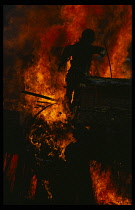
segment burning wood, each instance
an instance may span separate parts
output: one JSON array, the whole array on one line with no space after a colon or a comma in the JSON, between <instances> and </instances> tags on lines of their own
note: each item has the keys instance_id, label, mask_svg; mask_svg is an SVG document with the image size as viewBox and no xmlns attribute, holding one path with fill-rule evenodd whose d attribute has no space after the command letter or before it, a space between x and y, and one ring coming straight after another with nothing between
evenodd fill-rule
<instances>
[{"instance_id":1,"label":"burning wood","mask_svg":"<svg viewBox=\"0 0 135 210\"><path fill-rule=\"evenodd\" d=\"M47 108L55 104L54 102L54 104L50 104L47 106L43 106L43 108L33 117L35 118L43 111Z\"/></svg>"},{"instance_id":2,"label":"burning wood","mask_svg":"<svg viewBox=\"0 0 135 210\"><path fill-rule=\"evenodd\" d=\"M34 93L27 91L23 91L21 92L29 95L32 95L37 97L44 98L48 100L54 101L56 100L49 97L42 95Z\"/></svg>"}]
</instances>

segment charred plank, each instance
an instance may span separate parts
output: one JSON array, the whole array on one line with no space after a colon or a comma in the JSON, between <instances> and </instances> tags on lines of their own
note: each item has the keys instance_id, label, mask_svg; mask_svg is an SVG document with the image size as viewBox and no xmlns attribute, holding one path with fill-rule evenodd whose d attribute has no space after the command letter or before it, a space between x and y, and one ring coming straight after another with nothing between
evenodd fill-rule
<instances>
[{"instance_id":1,"label":"charred plank","mask_svg":"<svg viewBox=\"0 0 135 210\"><path fill-rule=\"evenodd\" d=\"M48 100L55 101L55 99L50 98L50 97L39 94L34 93L27 91L23 91L21 92L29 95L32 95L37 97L44 98Z\"/></svg>"},{"instance_id":2,"label":"charred plank","mask_svg":"<svg viewBox=\"0 0 135 210\"><path fill-rule=\"evenodd\" d=\"M53 104L49 104L49 105L41 109L34 117L34 119L43 111L50 106L54 105L55 104L57 104L55 103Z\"/></svg>"}]
</instances>

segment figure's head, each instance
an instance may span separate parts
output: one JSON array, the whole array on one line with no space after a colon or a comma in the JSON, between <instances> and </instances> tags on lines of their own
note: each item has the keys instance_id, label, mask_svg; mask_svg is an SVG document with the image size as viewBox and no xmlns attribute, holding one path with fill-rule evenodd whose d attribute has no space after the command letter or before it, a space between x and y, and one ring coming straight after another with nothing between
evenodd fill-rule
<instances>
[{"instance_id":1,"label":"figure's head","mask_svg":"<svg viewBox=\"0 0 135 210\"><path fill-rule=\"evenodd\" d=\"M87 42L91 43L95 41L95 35L94 31L90 29L87 29L83 31L82 34L81 40L83 40Z\"/></svg>"}]
</instances>

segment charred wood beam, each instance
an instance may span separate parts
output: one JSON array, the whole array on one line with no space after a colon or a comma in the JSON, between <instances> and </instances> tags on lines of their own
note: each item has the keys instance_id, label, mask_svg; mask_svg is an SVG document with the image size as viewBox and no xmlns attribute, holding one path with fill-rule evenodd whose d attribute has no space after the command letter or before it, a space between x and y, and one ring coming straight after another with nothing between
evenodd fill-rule
<instances>
[{"instance_id":1,"label":"charred wood beam","mask_svg":"<svg viewBox=\"0 0 135 210\"><path fill-rule=\"evenodd\" d=\"M42 107L46 107L44 105L36 104L36 107L39 107L37 108Z\"/></svg>"},{"instance_id":2,"label":"charred wood beam","mask_svg":"<svg viewBox=\"0 0 135 210\"><path fill-rule=\"evenodd\" d=\"M48 104L50 105L46 106L39 111L34 117L35 118L43 111L50 106L54 105L55 104L57 104L55 103L53 104Z\"/></svg>"},{"instance_id":3,"label":"charred wood beam","mask_svg":"<svg viewBox=\"0 0 135 210\"><path fill-rule=\"evenodd\" d=\"M38 94L27 91L22 91L22 93L35 96L38 97L48 99L46 100L57 101L54 99L50 98L50 97Z\"/></svg>"},{"instance_id":4,"label":"charred wood beam","mask_svg":"<svg viewBox=\"0 0 135 210\"><path fill-rule=\"evenodd\" d=\"M96 76L90 77L92 76L88 76L85 80L84 83L88 84L86 85L88 86L93 84L101 86L109 86L113 85L111 86L116 87L117 85L117 87L121 86L124 87L122 86L127 87L131 87L132 85L132 81L131 79L113 78L97 77Z\"/></svg>"},{"instance_id":5,"label":"charred wood beam","mask_svg":"<svg viewBox=\"0 0 135 210\"><path fill-rule=\"evenodd\" d=\"M42 107L43 108L45 106L36 106L33 108L41 108Z\"/></svg>"},{"instance_id":6,"label":"charred wood beam","mask_svg":"<svg viewBox=\"0 0 135 210\"><path fill-rule=\"evenodd\" d=\"M41 101L36 101L39 103L47 103L49 102Z\"/></svg>"}]
</instances>

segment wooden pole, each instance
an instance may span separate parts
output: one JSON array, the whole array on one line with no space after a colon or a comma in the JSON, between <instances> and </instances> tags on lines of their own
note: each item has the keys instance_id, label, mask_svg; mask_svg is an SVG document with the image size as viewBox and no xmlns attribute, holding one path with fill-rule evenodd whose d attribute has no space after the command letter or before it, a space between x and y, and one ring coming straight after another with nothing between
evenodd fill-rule
<instances>
[{"instance_id":1,"label":"wooden pole","mask_svg":"<svg viewBox=\"0 0 135 210\"><path fill-rule=\"evenodd\" d=\"M34 93L27 91L23 91L21 92L29 95L32 95L37 97L44 98L48 100L57 101L54 99L50 98L50 97L39 94Z\"/></svg>"},{"instance_id":2,"label":"wooden pole","mask_svg":"<svg viewBox=\"0 0 135 210\"><path fill-rule=\"evenodd\" d=\"M106 49L108 60L110 68L110 76L112 79L112 72L111 65L108 52L107 47L104 39L104 44Z\"/></svg>"}]
</instances>

